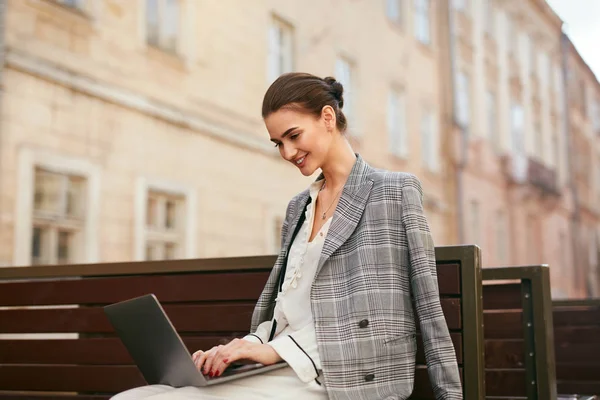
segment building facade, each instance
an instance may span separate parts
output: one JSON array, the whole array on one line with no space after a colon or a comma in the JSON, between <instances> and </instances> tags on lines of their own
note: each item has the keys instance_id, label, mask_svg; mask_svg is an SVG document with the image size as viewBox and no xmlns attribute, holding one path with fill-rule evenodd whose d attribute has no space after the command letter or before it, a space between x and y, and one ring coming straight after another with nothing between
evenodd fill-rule
<instances>
[{"instance_id":1,"label":"building facade","mask_svg":"<svg viewBox=\"0 0 600 400\"><path fill-rule=\"evenodd\" d=\"M482 246L485 266L551 263L556 297L588 295L584 277L592 276L593 248L586 244L587 267L573 268L578 250L574 232L586 238L598 229L597 209L585 208L578 199L588 187L584 181L575 191L570 167L578 152L569 150L574 111L565 89L561 22L543 1L433 0L383 0L374 2L266 0L243 2L235 0L5 0L1 41L3 50L0 134L0 265L20 265L251 255L277 252L279 232L288 200L312 182L280 157L270 143L260 115L261 99L269 84L281 73L294 70L339 78L346 88L344 109L350 120L349 139L356 151L375 167L414 173L424 183L426 211L436 244L476 243ZM570 61L598 98L598 83L572 47ZM578 129L591 149L598 142L592 131L592 114L586 114L588 130ZM589 170L599 171L597 150L590 159Z\"/></svg>"},{"instance_id":2,"label":"building facade","mask_svg":"<svg viewBox=\"0 0 600 400\"><path fill-rule=\"evenodd\" d=\"M270 142L260 115L261 98L272 80L281 73L295 69L339 77L347 89L345 110L352 126L348 134L357 151L377 167L411 171L422 177L428 195L430 216L437 243L451 243L447 221L450 208L444 196L439 139L439 75L440 56L435 3L422 1L396 8L360 2L338 7L337 2L256 1L137 0L128 2L105 0L8 0L5 12L5 50L1 125L0 262L4 265L19 265L263 254L277 252L280 226L289 199L312 182L283 160ZM374 28L357 32L366 17ZM383 63L379 55L390 48L396 49Z\"/></svg>"}]
</instances>

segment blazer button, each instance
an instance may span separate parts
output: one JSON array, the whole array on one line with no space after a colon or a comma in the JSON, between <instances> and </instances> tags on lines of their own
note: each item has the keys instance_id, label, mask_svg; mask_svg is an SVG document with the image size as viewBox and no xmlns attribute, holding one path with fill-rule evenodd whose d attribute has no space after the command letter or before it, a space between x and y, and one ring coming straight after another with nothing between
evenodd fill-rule
<instances>
[{"instance_id":1,"label":"blazer button","mask_svg":"<svg viewBox=\"0 0 600 400\"><path fill-rule=\"evenodd\" d=\"M365 381L368 382L370 382L374 380L375 376L374 374L367 374L365 377Z\"/></svg>"},{"instance_id":2,"label":"blazer button","mask_svg":"<svg viewBox=\"0 0 600 400\"><path fill-rule=\"evenodd\" d=\"M369 325L369 321L366 319L359 321L359 327L361 328L365 328Z\"/></svg>"}]
</instances>

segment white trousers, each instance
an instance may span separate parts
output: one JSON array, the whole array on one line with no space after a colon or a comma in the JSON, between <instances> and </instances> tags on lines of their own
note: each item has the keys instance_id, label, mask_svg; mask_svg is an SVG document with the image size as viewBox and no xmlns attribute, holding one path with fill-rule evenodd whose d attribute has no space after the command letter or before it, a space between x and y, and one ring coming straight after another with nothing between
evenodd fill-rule
<instances>
[{"instance_id":1,"label":"white trousers","mask_svg":"<svg viewBox=\"0 0 600 400\"><path fill-rule=\"evenodd\" d=\"M211 386L198 388L192 387L175 388L165 385L152 385L131 389L113 396L111 400L135 400L140 399L163 400L253 400L272 399L291 400L295 399L310 400L324 400L328 399L327 393L324 386L320 386L315 382L305 383L299 380L296 374L289 366L264 373Z\"/></svg>"}]
</instances>

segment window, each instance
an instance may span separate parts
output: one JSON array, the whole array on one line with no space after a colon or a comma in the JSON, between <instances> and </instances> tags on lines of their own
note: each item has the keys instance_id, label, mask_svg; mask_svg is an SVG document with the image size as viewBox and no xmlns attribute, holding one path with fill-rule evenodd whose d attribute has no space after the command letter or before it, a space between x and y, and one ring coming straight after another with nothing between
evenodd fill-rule
<instances>
[{"instance_id":1,"label":"window","mask_svg":"<svg viewBox=\"0 0 600 400\"><path fill-rule=\"evenodd\" d=\"M344 100L344 104L343 109L344 113L349 120L353 117L354 111L354 95L353 72L353 66L351 62L343 57L339 57L336 61L335 68L335 78L344 86L344 92L343 96Z\"/></svg>"},{"instance_id":2,"label":"window","mask_svg":"<svg viewBox=\"0 0 600 400\"><path fill-rule=\"evenodd\" d=\"M457 116L457 121L462 127L469 128L470 126L470 88L469 79L467 75L463 72L459 72L456 79L456 94L457 98L456 100L457 110L456 108Z\"/></svg>"},{"instance_id":3,"label":"window","mask_svg":"<svg viewBox=\"0 0 600 400\"><path fill-rule=\"evenodd\" d=\"M277 17L273 17L269 30L268 71L268 76L269 82L274 82L280 75L293 71L293 30L292 26Z\"/></svg>"},{"instance_id":4,"label":"window","mask_svg":"<svg viewBox=\"0 0 600 400\"><path fill-rule=\"evenodd\" d=\"M496 239L497 261L501 264L506 264L508 260L508 255L507 238L508 236L507 231L506 220L503 211L499 210L496 216Z\"/></svg>"},{"instance_id":5,"label":"window","mask_svg":"<svg viewBox=\"0 0 600 400\"><path fill-rule=\"evenodd\" d=\"M59 3L72 8L82 10L84 9L84 4L85 0L55 0Z\"/></svg>"},{"instance_id":6,"label":"window","mask_svg":"<svg viewBox=\"0 0 600 400\"><path fill-rule=\"evenodd\" d=\"M592 125L594 132L599 133L600 133L600 101L598 98L594 98L591 102L591 115Z\"/></svg>"},{"instance_id":7,"label":"window","mask_svg":"<svg viewBox=\"0 0 600 400\"><path fill-rule=\"evenodd\" d=\"M404 94L396 90L391 90L388 96L387 124L389 137L389 144L391 153L399 157L405 158L408 154L408 139L406 121L406 106Z\"/></svg>"},{"instance_id":8,"label":"window","mask_svg":"<svg viewBox=\"0 0 600 400\"><path fill-rule=\"evenodd\" d=\"M437 134L438 136L436 120L434 113L430 110L425 110L421 120L421 147L423 164L431 171L437 172L438 168L438 141Z\"/></svg>"},{"instance_id":9,"label":"window","mask_svg":"<svg viewBox=\"0 0 600 400\"><path fill-rule=\"evenodd\" d=\"M430 0L415 0L415 37L421 42L425 44L430 44Z\"/></svg>"},{"instance_id":10,"label":"window","mask_svg":"<svg viewBox=\"0 0 600 400\"><path fill-rule=\"evenodd\" d=\"M398 24L402 24L402 13L401 11L403 0L386 0L386 14L389 19L394 22Z\"/></svg>"},{"instance_id":11,"label":"window","mask_svg":"<svg viewBox=\"0 0 600 400\"><path fill-rule=\"evenodd\" d=\"M488 90L486 97L486 101L488 121L488 136L495 150L498 151L500 148L500 142L498 132L498 125L496 97L494 92Z\"/></svg>"},{"instance_id":12,"label":"window","mask_svg":"<svg viewBox=\"0 0 600 400\"><path fill-rule=\"evenodd\" d=\"M507 13L506 20L507 50L508 54L514 54L517 46L516 41L517 43L518 34L516 30L516 25L512 19L511 15Z\"/></svg>"},{"instance_id":13,"label":"window","mask_svg":"<svg viewBox=\"0 0 600 400\"><path fill-rule=\"evenodd\" d=\"M467 11L467 4L468 0L452 0L452 4L455 10L463 11L463 12Z\"/></svg>"},{"instance_id":14,"label":"window","mask_svg":"<svg viewBox=\"0 0 600 400\"><path fill-rule=\"evenodd\" d=\"M544 160L544 143L543 132L541 123L538 118L534 124L534 137L536 149L535 147L534 152L535 156L541 161Z\"/></svg>"},{"instance_id":15,"label":"window","mask_svg":"<svg viewBox=\"0 0 600 400\"><path fill-rule=\"evenodd\" d=\"M53 172L37 167L34 174L33 219L33 226L31 242L31 263L35 265L44 264L68 264L76 261L75 253L81 245L81 237L85 224L85 218L86 194L85 189L86 181L84 177Z\"/></svg>"},{"instance_id":16,"label":"window","mask_svg":"<svg viewBox=\"0 0 600 400\"><path fill-rule=\"evenodd\" d=\"M155 46L169 52L177 53L180 27L180 17L179 0L146 0L146 39L148 44Z\"/></svg>"},{"instance_id":17,"label":"window","mask_svg":"<svg viewBox=\"0 0 600 400\"><path fill-rule=\"evenodd\" d=\"M513 103L511 107L511 122L512 144L512 148L515 153L523 154L524 150L524 114L523 107L517 103Z\"/></svg>"},{"instance_id":18,"label":"window","mask_svg":"<svg viewBox=\"0 0 600 400\"><path fill-rule=\"evenodd\" d=\"M596 176L596 190L599 196L600 196L600 152L598 152L597 156L597 160L595 168Z\"/></svg>"},{"instance_id":19,"label":"window","mask_svg":"<svg viewBox=\"0 0 600 400\"><path fill-rule=\"evenodd\" d=\"M537 234L537 220L535 216L531 214L529 214L526 219L526 229L525 231L527 235L526 242L528 251L529 259L529 263L536 264L540 262L539 252L540 250L538 245Z\"/></svg>"},{"instance_id":20,"label":"window","mask_svg":"<svg viewBox=\"0 0 600 400\"><path fill-rule=\"evenodd\" d=\"M471 201L470 210L471 220L470 222L471 240L473 244L481 245L480 228L480 214L479 203L476 199Z\"/></svg>"},{"instance_id":21,"label":"window","mask_svg":"<svg viewBox=\"0 0 600 400\"><path fill-rule=\"evenodd\" d=\"M483 0L483 4L484 12L483 10L485 20L484 27L486 33L493 37L494 35L495 23L494 14L494 10L492 0Z\"/></svg>"},{"instance_id":22,"label":"window","mask_svg":"<svg viewBox=\"0 0 600 400\"><path fill-rule=\"evenodd\" d=\"M552 136L552 149L553 165L558 175L560 168L559 140L559 128L560 130L559 126L555 127Z\"/></svg>"},{"instance_id":23,"label":"window","mask_svg":"<svg viewBox=\"0 0 600 400\"><path fill-rule=\"evenodd\" d=\"M155 190L149 190L147 196L145 234L145 260L152 260L173 259L181 257L181 250L184 245L184 239L185 197L181 195Z\"/></svg>"}]
</instances>

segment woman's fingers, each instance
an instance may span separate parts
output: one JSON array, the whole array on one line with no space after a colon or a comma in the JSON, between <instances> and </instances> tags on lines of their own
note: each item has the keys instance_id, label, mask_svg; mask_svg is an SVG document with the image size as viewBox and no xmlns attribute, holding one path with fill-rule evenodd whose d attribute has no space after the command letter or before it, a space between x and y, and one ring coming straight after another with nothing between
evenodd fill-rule
<instances>
[{"instance_id":1,"label":"woman's fingers","mask_svg":"<svg viewBox=\"0 0 600 400\"><path fill-rule=\"evenodd\" d=\"M198 350L192 354L192 358L194 362L195 364L197 360L204 352L205 351L199 350Z\"/></svg>"},{"instance_id":2,"label":"woman's fingers","mask_svg":"<svg viewBox=\"0 0 600 400\"><path fill-rule=\"evenodd\" d=\"M209 351L203 366L203 373L212 377L215 376L215 360L221 349L226 346L219 345L219 346L214 347Z\"/></svg>"},{"instance_id":3,"label":"woman's fingers","mask_svg":"<svg viewBox=\"0 0 600 400\"><path fill-rule=\"evenodd\" d=\"M247 353L247 346L252 344L244 340L235 339L227 345L220 349L215 356L214 361L214 370L215 376L220 376L230 364L243 358L245 358L245 354Z\"/></svg>"}]
</instances>

